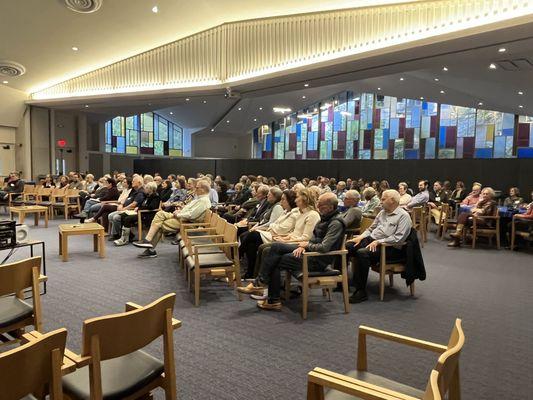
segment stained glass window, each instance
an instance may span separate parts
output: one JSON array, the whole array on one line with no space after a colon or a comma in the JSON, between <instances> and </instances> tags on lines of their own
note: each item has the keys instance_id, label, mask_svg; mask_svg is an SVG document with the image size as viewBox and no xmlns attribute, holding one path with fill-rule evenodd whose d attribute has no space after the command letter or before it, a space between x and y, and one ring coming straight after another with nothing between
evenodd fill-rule
<instances>
[{"instance_id":1,"label":"stained glass window","mask_svg":"<svg viewBox=\"0 0 533 400\"><path fill-rule=\"evenodd\" d=\"M360 113L359 146L359 159L372 159L373 131L373 117L374 95L369 93L362 93L360 101Z\"/></svg>"},{"instance_id":2,"label":"stained glass window","mask_svg":"<svg viewBox=\"0 0 533 400\"><path fill-rule=\"evenodd\" d=\"M331 159L333 151L333 134L334 112L334 108L338 102L336 99L331 99L327 101L320 106L320 130L319 153L319 159Z\"/></svg>"},{"instance_id":3,"label":"stained glass window","mask_svg":"<svg viewBox=\"0 0 533 400\"><path fill-rule=\"evenodd\" d=\"M533 158L533 116L519 116L518 125L517 139L516 144L516 154L518 158Z\"/></svg>"},{"instance_id":4,"label":"stained glass window","mask_svg":"<svg viewBox=\"0 0 533 400\"><path fill-rule=\"evenodd\" d=\"M286 124L285 119L278 121L274 122L274 159L281 159L288 158L285 154L285 140Z\"/></svg>"},{"instance_id":5,"label":"stained glass window","mask_svg":"<svg viewBox=\"0 0 533 400\"><path fill-rule=\"evenodd\" d=\"M345 159L356 159L358 155L358 146L360 113L360 96L351 92L347 92L346 121L346 142Z\"/></svg>"},{"instance_id":6,"label":"stained glass window","mask_svg":"<svg viewBox=\"0 0 533 400\"><path fill-rule=\"evenodd\" d=\"M441 108L439 138L439 150L438 157L442 159L445 158L474 158L475 140L476 109L451 105L442 104Z\"/></svg>"},{"instance_id":7,"label":"stained glass window","mask_svg":"<svg viewBox=\"0 0 533 400\"><path fill-rule=\"evenodd\" d=\"M138 114L126 117L118 116L105 123L105 152L133 154L148 154L178 156L183 156L183 129L177 125L154 113L150 113Z\"/></svg>"},{"instance_id":8,"label":"stained glass window","mask_svg":"<svg viewBox=\"0 0 533 400\"><path fill-rule=\"evenodd\" d=\"M476 158L505 158L512 157L514 132L514 115L497 111L483 110L477 110L476 124L475 155Z\"/></svg>"},{"instance_id":9,"label":"stained glass window","mask_svg":"<svg viewBox=\"0 0 533 400\"><path fill-rule=\"evenodd\" d=\"M320 105L316 104L310 108L311 118L307 118L307 159L319 159L319 152L320 126Z\"/></svg>"},{"instance_id":10,"label":"stained glass window","mask_svg":"<svg viewBox=\"0 0 533 400\"><path fill-rule=\"evenodd\" d=\"M254 131L253 142L254 152L255 158L260 158L269 159L273 158L272 141L272 130L270 125L263 125L255 130Z\"/></svg>"}]
</instances>

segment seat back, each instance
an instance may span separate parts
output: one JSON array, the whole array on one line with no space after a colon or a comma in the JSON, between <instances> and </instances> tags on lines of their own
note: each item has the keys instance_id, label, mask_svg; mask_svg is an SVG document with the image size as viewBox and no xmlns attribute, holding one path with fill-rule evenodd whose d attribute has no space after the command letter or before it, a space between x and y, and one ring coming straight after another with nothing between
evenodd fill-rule
<instances>
[{"instance_id":1,"label":"seat back","mask_svg":"<svg viewBox=\"0 0 533 400\"><path fill-rule=\"evenodd\" d=\"M424 395L423 400L440 400L444 397L441 396L438 384L439 378L439 372L436 370L432 370L429 381L426 388Z\"/></svg>"},{"instance_id":2,"label":"seat back","mask_svg":"<svg viewBox=\"0 0 533 400\"><path fill-rule=\"evenodd\" d=\"M374 221L375 218L371 218L367 216L363 216L361 221L360 228L360 232L361 234L367 229L371 226Z\"/></svg>"},{"instance_id":3,"label":"seat back","mask_svg":"<svg viewBox=\"0 0 533 400\"><path fill-rule=\"evenodd\" d=\"M224 243L233 243L237 242L237 237L238 229L235 225L228 223L222 218L220 218L224 221L225 225L224 233L224 237L223 239ZM231 259L233 255L232 254L232 248L228 247L224 247L224 253L225 251L227 257Z\"/></svg>"},{"instance_id":4,"label":"seat back","mask_svg":"<svg viewBox=\"0 0 533 400\"><path fill-rule=\"evenodd\" d=\"M210 210L206 210L204 216L204 221L202 222L208 223L212 220L211 219L213 212Z\"/></svg>"},{"instance_id":5,"label":"seat back","mask_svg":"<svg viewBox=\"0 0 533 400\"><path fill-rule=\"evenodd\" d=\"M91 347L93 339L97 338L99 346L99 360L105 360L126 355L144 347L163 334L168 327L167 324L172 324L171 315L174 305L176 295L173 293L165 295L144 307L132 311L84 320L83 331L82 356L93 356ZM167 316L167 310L170 310L170 320Z\"/></svg>"},{"instance_id":6,"label":"seat back","mask_svg":"<svg viewBox=\"0 0 533 400\"><path fill-rule=\"evenodd\" d=\"M414 207L411 209L411 213L412 225L418 230L422 222L423 214L423 207L421 206L416 206L418 207Z\"/></svg>"},{"instance_id":7,"label":"seat back","mask_svg":"<svg viewBox=\"0 0 533 400\"><path fill-rule=\"evenodd\" d=\"M25 289L33 286L34 268L36 268L36 274L38 280L41 262L41 257L33 257L8 264L0 265L0 296L15 294L19 294Z\"/></svg>"},{"instance_id":8,"label":"seat back","mask_svg":"<svg viewBox=\"0 0 533 400\"><path fill-rule=\"evenodd\" d=\"M58 400L62 399L61 382L61 367L66 341L67 333L66 329L62 328L46 334L24 345L0 354L0 377L1 399L6 400L18 400L31 393L40 393L45 386L50 387L51 400Z\"/></svg>"},{"instance_id":9,"label":"seat back","mask_svg":"<svg viewBox=\"0 0 533 400\"><path fill-rule=\"evenodd\" d=\"M461 324L461 319L456 319L455 324L453 329L447 346L448 350L442 353L438 359L436 369L439 373L439 380L438 384L440 393L442 397L447 393L453 380L459 366L459 362L460 354L465 342L465 336Z\"/></svg>"},{"instance_id":10,"label":"seat back","mask_svg":"<svg viewBox=\"0 0 533 400\"><path fill-rule=\"evenodd\" d=\"M440 220L438 224L441 225L445 222L444 221L450 218L451 218L450 213L450 205L446 203L442 203L441 205L441 209Z\"/></svg>"},{"instance_id":11,"label":"seat back","mask_svg":"<svg viewBox=\"0 0 533 400\"><path fill-rule=\"evenodd\" d=\"M26 194L30 194L34 192L35 186L34 184L25 184L23 189L23 193Z\"/></svg>"}]
</instances>

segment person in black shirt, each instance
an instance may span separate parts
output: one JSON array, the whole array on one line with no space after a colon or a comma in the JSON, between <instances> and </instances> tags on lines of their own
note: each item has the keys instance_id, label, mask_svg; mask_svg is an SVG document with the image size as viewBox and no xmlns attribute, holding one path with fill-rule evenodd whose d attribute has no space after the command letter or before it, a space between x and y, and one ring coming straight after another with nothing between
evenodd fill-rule
<instances>
[{"instance_id":1,"label":"person in black shirt","mask_svg":"<svg viewBox=\"0 0 533 400\"><path fill-rule=\"evenodd\" d=\"M119 239L122 221L121 213L128 210L133 210L145 200L145 194L143 188L143 178L140 176L134 176L132 183L132 189L129 195L124 204L117 207L117 211L111 213L108 218L111 221L112 227L110 234L109 241L113 241Z\"/></svg>"}]
</instances>

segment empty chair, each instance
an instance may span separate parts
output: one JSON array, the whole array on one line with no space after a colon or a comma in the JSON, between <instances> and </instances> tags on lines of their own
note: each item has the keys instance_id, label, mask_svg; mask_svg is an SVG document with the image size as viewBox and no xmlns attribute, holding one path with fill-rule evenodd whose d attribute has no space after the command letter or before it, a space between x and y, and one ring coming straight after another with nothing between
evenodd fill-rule
<instances>
[{"instance_id":1,"label":"empty chair","mask_svg":"<svg viewBox=\"0 0 533 400\"><path fill-rule=\"evenodd\" d=\"M148 398L153 388L162 387L165 391L166 399L176 399L175 367L174 363L173 330L181 326L181 322L171 318L175 300L175 294L171 293L143 307L132 303L126 303L126 312L85 320L83 327L82 351L80 356L69 352L68 356L76 363L79 369L63 378L63 390L68 399L131 399ZM163 362L142 350L147 345L163 335L164 357Z\"/></svg>"},{"instance_id":2,"label":"empty chair","mask_svg":"<svg viewBox=\"0 0 533 400\"><path fill-rule=\"evenodd\" d=\"M34 326L35 330L42 331L42 322L41 301L39 287L39 281L47 278L40 275L41 256L27 259L8 264L0 265L0 334L16 331L19 337L27 326ZM23 291L28 288L31 288L33 299L33 304L24 301L24 295Z\"/></svg>"},{"instance_id":3,"label":"empty chair","mask_svg":"<svg viewBox=\"0 0 533 400\"><path fill-rule=\"evenodd\" d=\"M67 331L62 328L36 338L21 346L0 354L0 399L5 400L35 400L39 398L44 398L42 394L49 394L51 400L59 400L63 399L61 388L61 371ZM43 393L44 388L48 388L47 393Z\"/></svg>"}]
</instances>

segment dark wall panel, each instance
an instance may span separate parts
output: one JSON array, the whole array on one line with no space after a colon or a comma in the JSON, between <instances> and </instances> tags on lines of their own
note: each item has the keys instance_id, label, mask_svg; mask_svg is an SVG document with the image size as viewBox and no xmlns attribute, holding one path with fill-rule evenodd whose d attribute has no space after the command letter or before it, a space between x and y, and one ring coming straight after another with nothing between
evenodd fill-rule
<instances>
[{"instance_id":1,"label":"dark wall panel","mask_svg":"<svg viewBox=\"0 0 533 400\"><path fill-rule=\"evenodd\" d=\"M89 167L89 171L98 179L98 177L100 177L104 175L103 168L103 154L99 153L89 153L88 156Z\"/></svg>"},{"instance_id":2,"label":"dark wall panel","mask_svg":"<svg viewBox=\"0 0 533 400\"><path fill-rule=\"evenodd\" d=\"M134 162L134 171L140 173L152 173L158 170L161 174L178 173L193 177L198 172L223 175L232 182L243 174L273 176L278 178L294 176L298 178L322 175L339 179L362 177L366 180L377 180L386 179L394 185L401 181L406 181L414 187L419 179L456 181L463 180L467 186L478 180L484 185L504 190L512 186L518 186L525 197L529 198L529 194L533 187L533 159L453 160L276 160L224 159L139 159Z\"/></svg>"}]
</instances>

